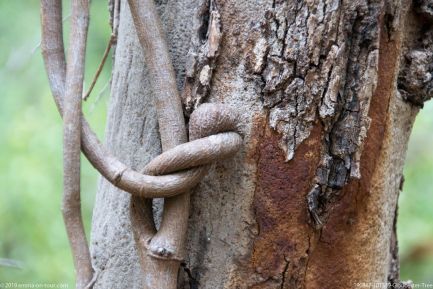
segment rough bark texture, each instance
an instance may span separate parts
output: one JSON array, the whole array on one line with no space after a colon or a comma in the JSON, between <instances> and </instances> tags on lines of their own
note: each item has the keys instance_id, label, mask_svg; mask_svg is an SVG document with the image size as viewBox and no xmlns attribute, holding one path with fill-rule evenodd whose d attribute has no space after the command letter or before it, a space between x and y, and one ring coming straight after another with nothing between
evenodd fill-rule
<instances>
[{"instance_id":1,"label":"rough bark texture","mask_svg":"<svg viewBox=\"0 0 433 289\"><path fill-rule=\"evenodd\" d=\"M398 282L398 253L395 232L396 209L407 142L415 116L423 102L431 97L432 46L430 29L432 16L427 0L415 10L408 1L366 1L312 0L308 1L252 0L240 1L166 0L157 1L177 75L179 90L186 83L192 92L191 97L185 98L186 116L200 102L223 102L239 109L244 137L244 148L234 159L218 162L193 192L189 225L187 255L178 288L330 288L355 288L356 282ZM126 1L122 1L106 141L108 147L125 163L138 170L161 151L152 97L143 58ZM92 256L98 276L95 288L142 288L142 279L129 221L129 196L102 179L97 196L92 229Z\"/></svg>"}]
</instances>

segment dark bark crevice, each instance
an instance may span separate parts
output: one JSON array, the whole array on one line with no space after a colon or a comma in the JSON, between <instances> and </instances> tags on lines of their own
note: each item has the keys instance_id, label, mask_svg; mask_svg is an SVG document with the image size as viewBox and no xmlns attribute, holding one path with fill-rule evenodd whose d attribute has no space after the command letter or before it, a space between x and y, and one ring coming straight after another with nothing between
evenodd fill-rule
<instances>
[{"instance_id":1,"label":"dark bark crevice","mask_svg":"<svg viewBox=\"0 0 433 289\"><path fill-rule=\"evenodd\" d=\"M408 14L406 21L407 30L405 32L405 39L402 56L400 72L398 79L398 88L403 99L414 105L422 108L425 102L433 97L433 13L433 4L429 1L415 1Z\"/></svg>"}]
</instances>

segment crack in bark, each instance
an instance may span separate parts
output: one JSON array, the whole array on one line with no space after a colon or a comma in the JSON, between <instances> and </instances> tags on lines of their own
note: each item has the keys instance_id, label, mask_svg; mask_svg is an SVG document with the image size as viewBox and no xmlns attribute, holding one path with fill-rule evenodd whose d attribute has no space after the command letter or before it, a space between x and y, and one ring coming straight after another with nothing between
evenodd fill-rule
<instances>
[{"instance_id":1,"label":"crack in bark","mask_svg":"<svg viewBox=\"0 0 433 289\"><path fill-rule=\"evenodd\" d=\"M198 7L196 13L194 21L195 31L191 39L192 45L187 56L186 75L184 87L181 97L184 108L184 112L188 117L194 109L204 101L209 94L211 86L211 81L214 69L216 68L216 63L219 53L219 48L222 36L222 30L220 16L217 4L215 0L206 0Z\"/></svg>"},{"instance_id":2,"label":"crack in bark","mask_svg":"<svg viewBox=\"0 0 433 289\"><path fill-rule=\"evenodd\" d=\"M282 277L280 289L284 289L285 288L286 276L287 273L289 268L290 261L286 259L286 256L284 256L284 260L286 263L284 269L282 273Z\"/></svg>"},{"instance_id":3,"label":"crack in bark","mask_svg":"<svg viewBox=\"0 0 433 289\"><path fill-rule=\"evenodd\" d=\"M197 279L195 278L194 277L191 269L189 269L186 263L182 262L181 265L185 273L187 274L189 286L189 289L199 289L199 283Z\"/></svg>"}]
</instances>

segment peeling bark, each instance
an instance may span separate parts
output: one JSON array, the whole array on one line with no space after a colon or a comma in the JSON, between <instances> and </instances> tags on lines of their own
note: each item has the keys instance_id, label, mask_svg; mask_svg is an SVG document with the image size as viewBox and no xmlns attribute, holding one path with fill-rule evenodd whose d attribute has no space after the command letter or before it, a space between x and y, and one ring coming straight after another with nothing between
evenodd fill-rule
<instances>
[{"instance_id":1,"label":"peeling bark","mask_svg":"<svg viewBox=\"0 0 433 289\"><path fill-rule=\"evenodd\" d=\"M347 2L335 0L285 1L277 0L219 1L167 0L157 2L177 75L178 90L187 86L192 96L183 98L186 116L202 102L222 102L238 109L241 115L240 127L244 135L244 149L232 160L219 161L210 168L210 172L192 192L186 256L181 268L179 288L273 288L353 288L356 282L394 282L404 287L398 276L398 257L395 235L396 208L406 148L412 125L420 105L431 97L431 81L427 81L432 67L429 5L411 6L408 0L393 1L365 0ZM130 17L128 6L122 0L118 41L107 130L107 143L120 159L133 167L142 167L161 151L147 73ZM142 288L142 282L128 217L128 196L101 179L93 221L92 252L95 268L100 272L95 288Z\"/></svg>"}]
</instances>

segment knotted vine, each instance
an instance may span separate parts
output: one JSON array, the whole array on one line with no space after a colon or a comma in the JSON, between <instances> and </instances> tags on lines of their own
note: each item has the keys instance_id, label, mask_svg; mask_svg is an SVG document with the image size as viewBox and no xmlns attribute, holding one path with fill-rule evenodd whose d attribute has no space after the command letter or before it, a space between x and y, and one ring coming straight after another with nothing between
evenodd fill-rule
<instances>
[{"instance_id":1,"label":"knotted vine","mask_svg":"<svg viewBox=\"0 0 433 289\"><path fill-rule=\"evenodd\" d=\"M185 241L189 211L190 190L203 178L212 162L232 156L240 149L242 142L237 126L238 118L236 111L224 104L202 104L191 115L189 125L189 143L180 99L175 80L175 75L162 28L153 0L128 0L138 37L142 46L153 89L163 153L148 163L141 172L133 170L114 157L99 141L80 110L83 88L85 53L89 20L89 0L72 0L72 13L70 42L67 63L63 39L62 14L61 0L41 0L42 39L41 46L46 69L53 96L64 123L64 194L62 210L74 260L77 288L91 288L97 277L92 267L90 255L81 217L80 192L80 152L81 150L93 166L109 181L117 187L131 194L131 223L145 281L145 288L176 288L180 262L184 259ZM160 229L156 229L151 206L151 198L166 198ZM188 90L184 90L182 94L188 94Z\"/></svg>"}]
</instances>

